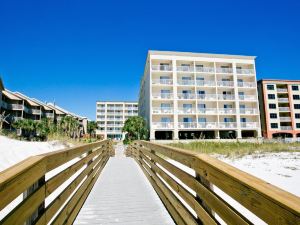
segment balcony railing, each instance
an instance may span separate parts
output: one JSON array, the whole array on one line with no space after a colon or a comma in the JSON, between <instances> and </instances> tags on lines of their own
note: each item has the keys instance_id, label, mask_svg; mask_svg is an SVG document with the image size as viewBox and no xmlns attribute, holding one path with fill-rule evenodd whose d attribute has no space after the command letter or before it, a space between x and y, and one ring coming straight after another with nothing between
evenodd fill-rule
<instances>
[{"instance_id":1,"label":"balcony railing","mask_svg":"<svg viewBox=\"0 0 300 225\"><path fill-rule=\"evenodd\" d=\"M181 114L192 114L196 113L196 112L195 108L178 108L178 113Z\"/></svg>"},{"instance_id":2,"label":"balcony railing","mask_svg":"<svg viewBox=\"0 0 300 225\"><path fill-rule=\"evenodd\" d=\"M41 110L39 109L30 109L30 112L33 114L41 114Z\"/></svg>"},{"instance_id":3,"label":"balcony railing","mask_svg":"<svg viewBox=\"0 0 300 225\"><path fill-rule=\"evenodd\" d=\"M236 113L236 109L232 108L221 108L223 109L219 109L219 113L222 114L235 114Z\"/></svg>"},{"instance_id":4,"label":"balcony railing","mask_svg":"<svg viewBox=\"0 0 300 225\"><path fill-rule=\"evenodd\" d=\"M173 98L173 94L171 93L152 93L153 98L160 99L172 99Z\"/></svg>"},{"instance_id":5,"label":"balcony railing","mask_svg":"<svg viewBox=\"0 0 300 225\"><path fill-rule=\"evenodd\" d=\"M217 108L198 108L197 111L199 114L214 114L218 113L218 112Z\"/></svg>"},{"instance_id":6,"label":"balcony railing","mask_svg":"<svg viewBox=\"0 0 300 225\"><path fill-rule=\"evenodd\" d=\"M232 81L219 81L217 82L218 86L223 87L233 87L234 86L234 82Z\"/></svg>"},{"instance_id":7,"label":"balcony railing","mask_svg":"<svg viewBox=\"0 0 300 225\"><path fill-rule=\"evenodd\" d=\"M179 80L177 81L178 85L195 85L194 80Z\"/></svg>"},{"instance_id":8,"label":"balcony railing","mask_svg":"<svg viewBox=\"0 0 300 225\"><path fill-rule=\"evenodd\" d=\"M194 70L193 66L178 66L176 67L177 71L188 72L193 72Z\"/></svg>"},{"instance_id":9,"label":"balcony railing","mask_svg":"<svg viewBox=\"0 0 300 225\"><path fill-rule=\"evenodd\" d=\"M288 107L279 107L279 111L282 112L289 112L290 110L290 108Z\"/></svg>"},{"instance_id":10,"label":"balcony railing","mask_svg":"<svg viewBox=\"0 0 300 225\"><path fill-rule=\"evenodd\" d=\"M241 123L241 128L257 128L258 127L258 123L256 122L241 122L240 125Z\"/></svg>"},{"instance_id":11,"label":"balcony railing","mask_svg":"<svg viewBox=\"0 0 300 225\"><path fill-rule=\"evenodd\" d=\"M280 126L281 130L292 130L292 126Z\"/></svg>"},{"instance_id":12,"label":"balcony railing","mask_svg":"<svg viewBox=\"0 0 300 225\"><path fill-rule=\"evenodd\" d=\"M153 107L152 110L153 113L156 114L166 114L173 113L173 108L171 107Z\"/></svg>"},{"instance_id":13,"label":"balcony railing","mask_svg":"<svg viewBox=\"0 0 300 225\"><path fill-rule=\"evenodd\" d=\"M280 121L286 122L290 122L291 121L291 117L280 117Z\"/></svg>"},{"instance_id":14,"label":"balcony railing","mask_svg":"<svg viewBox=\"0 0 300 225\"><path fill-rule=\"evenodd\" d=\"M159 84L168 85L172 85L173 84L173 80L171 79L153 79L152 82L152 84Z\"/></svg>"},{"instance_id":15,"label":"balcony railing","mask_svg":"<svg viewBox=\"0 0 300 225\"><path fill-rule=\"evenodd\" d=\"M201 129L205 128L208 129L213 129L218 127L216 122L198 122L197 125L197 127Z\"/></svg>"},{"instance_id":16,"label":"balcony railing","mask_svg":"<svg viewBox=\"0 0 300 225\"><path fill-rule=\"evenodd\" d=\"M255 95L239 95L239 100L249 100L249 101L253 100L253 101L257 100Z\"/></svg>"},{"instance_id":17,"label":"balcony railing","mask_svg":"<svg viewBox=\"0 0 300 225\"><path fill-rule=\"evenodd\" d=\"M172 71L172 66L168 65L152 65L152 70L157 71Z\"/></svg>"},{"instance_id":18,"label":"balcony railing","mask_svg":"<svg viewBox=\"0 0 300 225\"><path fill-rule=\"evenodd\" d=\"M236 128L237 126L236 122L220 122L219 124L219 128Z\"/></svg>"},{"instance_id":19,"label":"balcony railing","mask_svg":"<svg viewBox=\"0 0 300 225\"><path fill-rule=\"evenodd\" d=\"M278 102L282 103L286 103L290 101L289 100L288 98L278 98Z\"/></svg>"},{"instance_id":20,"label":"balcony railing","mask_svg":"<svg viewBox=\"0 0 300 225\"><path fill-rule=\"evenodd\" d=\"M232 73L233 72L232 68L216 68L216 72L219 73Z\"/></svg>"},{"instance_id":21,"label":"balcony railing","mask_svg":"<svg viewBox=\"0 0 300 225\"><path fill-rule=\"evenodd\" d=\"M219 100L234 100L235 99L234 95L230 94L219 94L218 97Z\"/></svg>"},{"instance_id":22,"label":"balcony railing","mask_svg":"<svg viewBox=\"0 0 300 225\"><path fill-rule=\"evenodd\" d=\"M238 87L252 88L256 88L256 83L254 82L238 82Z\"/></svg>"},{"instance_id":23,"label":"balcony railing","mask_svg":"<svg viewBox=\"0 0 300 225\"><path fill-rule=\"evenodd\" d=\"M206 100L216 100L217 99L217 95L215 94L197 94L197 99Z\"/></svg>"},{"instance_id":24,"label":"balcony railing","mask_svg":"<svg viewBox=\"0 0 300 225\"><path fill-rule=\"evenodd\" d=\"M277 88L277 92L283 93L288 92L288 89L286 88Z\"/></svg>"},{"instance_id":25,"label":"balcony railing","mask_svg":"<svg viewBox=\"0 0 300 225\"><path fill-rule=\"evenodd\" d=\"M163 128L172 129L174 127L174 123L172 122L153 122L152 124L153 128Z\"/></svg>"},{"instance_id":26,"label":"balcony railing","mask_svg":"<svg viewBox=\"0 0 300 225\"><path fill-rule=\"evenodd\" d=\"M214 67L197 67L196 65L195 70L197 72L210 73L214 73L215 69L214 71Z\"/></svg>"},{"instance_id":27,"label":"balcony railing","mask_svg":"<svg viewBox=\"0 0 300 225\"><path fill-rule=\"evenodd\" d=\"M254 69L236 69L236 73L239 74L254 74Z\"/></svg>"},{"instance_id":28,"label":"balcony railing","mask_svg":"<svg viewBox=\"0 0 300 225\"><path fill-rule=\"evenodd\" d=\"M187 93L180 93L176 96L178 96L178 99L195 99L195 94Z\"/></svg>"},{"instance_id":29,"label":"balcony railing","mask_svg":"<svg viewBox=\"0 0 300 225\"><path fill-rule=\"evenodd\" d=\"M48 118L53 118L54 117L54 113L45 113L44 115Z\"/></svg>"},{"instance_id":30,"label":"balcony railing","mask_svg":"<svg viewBox=\"0 0 300 225\"><path fill-rule=\"evenodd\" d=\"M14 110L24 110L24 106L20 104L7 104L8 108Z\"/></svg>"},{"instance_id":31,"label":"balcony railing","mask_svg":"<svg viewBox=\"0 0 300 225\"><path fill-rule=\"evenodd\" d=\"M197 128L197 123L195 122L178 122L178 128Z\"/></svg>"},{"instance_id":32,"label":"balcony railing","mask_svg":"<svg viewBox=\"0 0 300 225\"><path fill-rule=\"evenodd\" d=\"M257 112L258 112L256 108L240 108L240 114L257 114Z\"/></svg>"},{"instance_id":33,"label":"balcony railing","mask_svg":"<svg viewBox=\"0 0 300 225\"><path fill-rule=\"evenodd\" d=\"M200 80L196 80L196 85L199 86L215 86L216 84L216 82L214 81L208 81Z\"/></svg>"}]
</instances>

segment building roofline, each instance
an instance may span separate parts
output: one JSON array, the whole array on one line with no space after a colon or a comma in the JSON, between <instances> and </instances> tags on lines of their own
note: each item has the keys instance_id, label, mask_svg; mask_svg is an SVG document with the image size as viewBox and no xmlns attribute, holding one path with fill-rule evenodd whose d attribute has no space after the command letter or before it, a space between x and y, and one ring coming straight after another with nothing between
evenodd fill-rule
<instances>
[{"instance_id":1,"label":"building roofline","mask_svg":"<svg viewBox=\"0 0 300 225\"><path fill-rule=\"evenodd\" d=\"M95 101L98 103L99 102L106 102L119 103L137 103L138 105L138 101L112 101L104 100L106 101L99 100Z\"/></svg>"},{"instance_id":2,"label":"building roofline","mask_svg":"<svg viewBox=\"0 0 300 225\"><path fill-rule=\"evenodd\" d=\"M256 59L256 56L237 55L223 54L205 53L184 52L176 51L166 51L152 50L148 50L148 56L151 55L155 55L155 54L159 55L184 56L200 57L215 58L224 58L245 59L249 59L253 60Z\"/></svg>"},{"instance_id":3,"label":"building roofline","mask_svg":"<svg viewBox=\"0 0 300 225\"><path fill-rule=\"evenodd\" d=\"M5 89L1 76L0 79L0 90L5 90Z\"/></svg>"},{"instance_id":4,"label":"building roofline","mask_svg":"<svg viewBox=\"0 0 300 225\"><path fill-rule=\"evenodd\" d=\"M292 83L296 83L294 82L300 83L300 80L292 80L278 79L261 79L257 82L261 83L262 82L279 82Z\"/></svg>"}]
</instances>

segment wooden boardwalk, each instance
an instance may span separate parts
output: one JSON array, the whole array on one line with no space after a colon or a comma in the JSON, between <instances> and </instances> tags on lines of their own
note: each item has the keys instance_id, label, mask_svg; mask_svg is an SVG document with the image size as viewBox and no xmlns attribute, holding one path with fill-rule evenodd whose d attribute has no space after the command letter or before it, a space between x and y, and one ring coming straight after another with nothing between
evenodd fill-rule
<instances>
[{"instance_id":1,"label":"wooden boardwalk","mask_svg":"<svg viewBox=\"0 0 300 225\"><path fill-rule=\"evenodd\" d=\"M110 159L96 183L73 224L105 224L154 225L175 224L151 185L135 161L131 158L126 158L123 153L123 145L119 144L116 147L116 156Z\"/></svg>"}]
</instances>

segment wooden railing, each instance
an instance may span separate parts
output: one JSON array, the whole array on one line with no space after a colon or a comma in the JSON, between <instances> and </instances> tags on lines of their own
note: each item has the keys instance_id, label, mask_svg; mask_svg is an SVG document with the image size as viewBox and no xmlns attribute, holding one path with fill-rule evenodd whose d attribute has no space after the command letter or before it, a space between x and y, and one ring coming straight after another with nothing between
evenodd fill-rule
<instances>
[{"instance_id":1,"label":"wooden railing","mask_svg":"<svg viewBox=\"0 0 300 225\"><path fill-rule=\"evenodd\" d=\"M219 224L224 222L228 224L253 224L253 218L249 219L249 214L253 215L261 222L265 222L269 224L300 224L300 198L278 188L264 181L235 168L225 163L204 154L198 154L188 151L163 145L156 144L144 141L138 141L129 146L126 151L126 155L134 158L140 166L166 207L177 224Z\"/></svg>"},{"instance_id":2,"label":"wooden railing","mask_svg":"<svg viewBox=\"0 0 300 225\"><path fill-rule=\"evenodd\" d=\"M0 222L0 224L45 224L49 223L56 224L72 224L97 179L110 156L114 156L114 151L112 147L112 142L106 140L54 152L31 157L0 173L0 211L7 207L11 207L15 199L21 197L22 201L15 207ZM54 198L50 203L46 202Z\"/></svg>"}]
</instances>

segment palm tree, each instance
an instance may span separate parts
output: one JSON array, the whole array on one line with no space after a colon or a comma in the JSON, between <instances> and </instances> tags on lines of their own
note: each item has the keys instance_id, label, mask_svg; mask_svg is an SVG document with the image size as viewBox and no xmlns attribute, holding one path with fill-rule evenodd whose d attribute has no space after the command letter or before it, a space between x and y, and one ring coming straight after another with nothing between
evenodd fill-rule
<instances>
[{"instance_id":1,"label":"palm tree","mask_svg":"<svg viewBox=\"0 0 300 225\"><path fill-rule=\"evenodd\" d=\"M91 140L92 134L94 134L97 128L97 123L94 121L89 121L87 125L87 133L88 131L90 138L90 142Z\"/></svg>"},{"instance_id":2,"label":"palm tree","mask_svg":"<svg viewBox=\"0 0 300 225\"><path fill-rule=\"evenodd\" d=\"M126 120L122 130L123 132L127 132L124 142L125 143L129 143L134 140L146 140L148 137L148 130L146 127L146 123L144 119L142 117L138 116L133 116L135 117L130 117L130 118Z\"/></svg>"}]
</instances>

